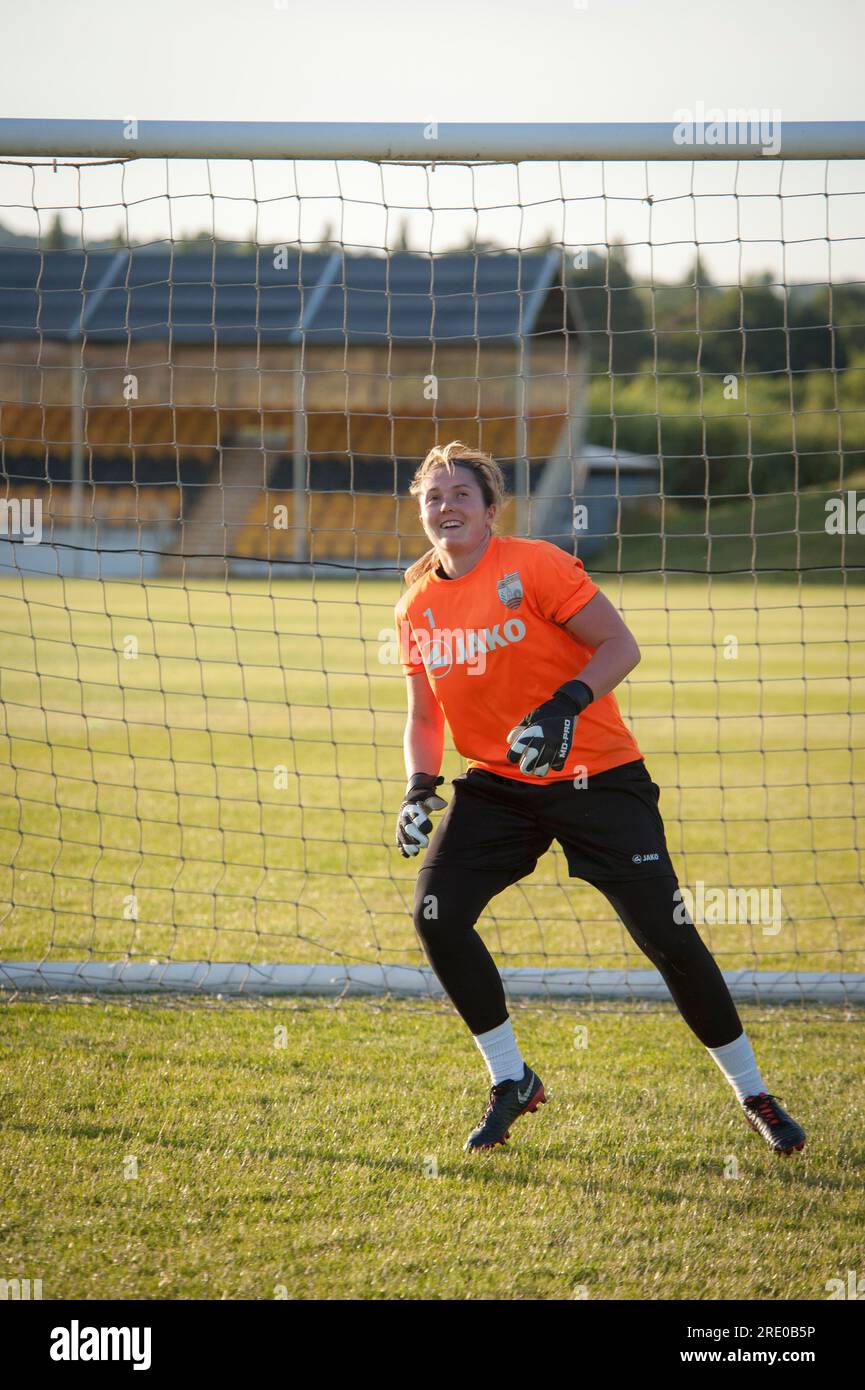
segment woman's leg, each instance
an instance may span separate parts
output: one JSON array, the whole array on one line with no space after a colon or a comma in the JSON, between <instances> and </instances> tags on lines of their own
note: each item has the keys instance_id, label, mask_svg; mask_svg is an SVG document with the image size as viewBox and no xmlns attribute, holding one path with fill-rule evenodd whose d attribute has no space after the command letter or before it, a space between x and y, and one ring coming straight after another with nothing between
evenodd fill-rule
<instances>
[{"instance_id":1,"label":"woman's leg","mask_svg":"<svg viewBox=\"0 0 865 1390\"><path fill-rule=\"evenodd\" d=\"M637 944L661 973L684 1020L707 1049L716 1049L732 1042L743 1034L743 1025L720 969L697 931L677 890L679 885L675 875L593 885L606 896Z\"/></svg>"},{"instance_id":2,"label":"woman's leg","mask_svg":"<svg viewBox=\"0 0 865 1390\"><path fill-rule=\"evenodd\" d=\"M508 1016L501 975L475 924L490 900L513 881L510 873L470 870L439 861L420 868L417 876L413 916L414 926L431 967L451 1001L473 1034L482 1034L504 1023Z\"/></svg>"},{"instance_id":3,"label":"woman's leg","mask_svg":"<svg viewBox=\"0 0 865 1390\"><path fill-rule=\"evenodd\" d=\"M533 806L538 794L523 784L509 784L506 779L474 770L453 782L454 796L435 832L417 876L413 915L415 929L433 970L454 1005L476 1038L504 1024L508 1016L501 976L475 924L492 898L533 871L540 856L550 847L551 835L538 827ZM478 1040L482 1051L490 1062L484 1040Z\"/></svg>"},{"instance_id":4,"label":"woman's leg","mask_svg":"<svg viewBox=\"0 0 865 1390\"><path fill-rule=\"evenodd\" d=\"M752 1048L720 970L696 930L679 896L674 898L678 885L675 875L642 880L595 884L610 901L635 941L660 971L685 1021L703 1043L733 1089L751 1127L758 1131L774 1151L787 1153L804 1148L805 1130L779 1106L777 1098L767 1093Z\"/></svg>"}]
</instances>

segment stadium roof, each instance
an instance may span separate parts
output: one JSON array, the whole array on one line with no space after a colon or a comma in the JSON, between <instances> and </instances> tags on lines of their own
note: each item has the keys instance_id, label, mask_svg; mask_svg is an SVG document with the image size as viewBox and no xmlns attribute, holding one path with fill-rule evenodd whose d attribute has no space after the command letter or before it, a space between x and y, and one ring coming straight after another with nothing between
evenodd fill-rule
<instances>
[{"instance_id":1,"label":"stadium roof","mask_svg":"<svg viewBox=\"0 0 865 1390\"><path fill-rule=\"evenodd\" d=\"M517 343L529 335L578 331L562 289L562 253L559 248L539 253L474 251L429 256L405 251L382 256L289 250L275 267L273 247L248 255L141 249L99 251L27 249L0 250L0 339L110 342L172 339L177 344L336 344L369 345L490 341Z\"/></svg>"}]
</instances>

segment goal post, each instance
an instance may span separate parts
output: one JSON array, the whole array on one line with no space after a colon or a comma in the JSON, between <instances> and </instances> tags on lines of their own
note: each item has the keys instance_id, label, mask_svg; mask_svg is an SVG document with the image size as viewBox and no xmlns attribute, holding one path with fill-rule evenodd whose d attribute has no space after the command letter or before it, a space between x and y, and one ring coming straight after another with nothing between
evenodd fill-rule
<instances>
[{"instance_id":1,"label":"goal post","mask_svg":"<svg viewBox=\"0 0 865 1390\"><path fill-rule=\"evenodd\" d=\"M318 123L0 120L0 961L0 990L9 991L440 997L410 922L416 862L401 860L394 843L405 697L392 616L405 571L427 546L407 484L430 445L458 438L494 453L509 483L502 532L549 540L580 557L637 634L644 660L615 694L653 774L685 902L739 1001L865 1002L863 850L865 570L865 185L865 122L786 122L778 112L697 106L660 124ZM479 921L513 1000L669 999L666 989L596 890L571 878L556 847L530 876L495 899ZM443 773L463 769L449 743Z\"/></svg>"},{"instance_id":2,"label":"goal post","mask_svg":"<svg viewBox=\"0 0 865 1390\"><path fill-rule=\"evenodd\" d=\"M774 157L795 160L863 159L865 121L782 121L780 111L745 108L716 112L697 102L692 113L682 112L672 122L520 122L303 122L67 119L47 118L0 118L0 146L4 155L31 157L103 157L270 159L456 162L586 161L747 160Z\"/></svg>"}]
</instances>

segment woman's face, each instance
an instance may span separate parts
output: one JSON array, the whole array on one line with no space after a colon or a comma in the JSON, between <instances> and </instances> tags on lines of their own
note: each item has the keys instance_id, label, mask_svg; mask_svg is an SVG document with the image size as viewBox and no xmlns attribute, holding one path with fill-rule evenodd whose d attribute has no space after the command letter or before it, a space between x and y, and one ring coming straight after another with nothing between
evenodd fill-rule
<instances>
[{"instance_id":1,"label":"woman's face","mask_svg":"<svg viewBox=\"0 0 865 1390\"><path fill-rule=\"evenodd\" d=\"M486 506L480 486L472 469L456 465L452 471L445 467L440 467L430 474L420 495L422 524L430 541L447 554L467 554L478 548L483 542L496 510L494 505Z\"/></svg>"}]
</instances>

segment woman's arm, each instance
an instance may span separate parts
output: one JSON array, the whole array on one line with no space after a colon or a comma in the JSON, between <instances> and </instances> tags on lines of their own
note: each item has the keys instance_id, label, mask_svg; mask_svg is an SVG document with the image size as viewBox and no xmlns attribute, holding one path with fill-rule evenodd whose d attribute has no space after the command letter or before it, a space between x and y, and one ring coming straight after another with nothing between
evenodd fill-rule
<instances>
[{"instance_id":1,"label":"woman's arm","mask_svg":"<svg viewBox=\"0 0 865 1390\"><path fill-rule=\"evenodd\" d=\"M417 771L437 775L442 761L444 741L444 716L432 692L425 670L419 674L406 677L408 709L403 741L406 775L409 780Z\"/></svg>"},{"instance_id":2,"label":"woman's arm","mask_svg":"<svg viewBox=\"0 0 865 1390\"><path fill-rule=\"evenodd\" d=\"M595 650L591 658L572 680L565 682L543 703L526 715L507 735L509 763L519 763L521 772L543 778L551 771L561 771L571 750L576 722L591 700L605 696L638 664L641 655L635 639L615 608L601 593L597 594L563 626L576 639Z\"/></svg>"},{"instance_id":3,"label":"woman's arm","mask_svg":"<svg viewBox=\"0 0 865 1390\"><path fill-rule=\"evenodd\" d=\"M416 675L406 676L408 712L404 736L404 755L408 785L398 813L396 841L402 855L410 859L428 846L432 825L428 813L442 808L447 804L437 793L437 786L445 780L438 775L443 753L444 731L444 717L434 697L425 671Z\"/></svg>"},{"instance_id":4,"label":"woman's arm","mask_svg":"<svg viewBox=\"0 0 865 1390\"><path fill-rule=\"evenodd\" d=\"M603 594L598 593L563 626L574 638L597 650L577 676L591 688L596 700L612 691L641 660L641 652L634 637L617 610Z\"/></svg>"}]
</instances>

